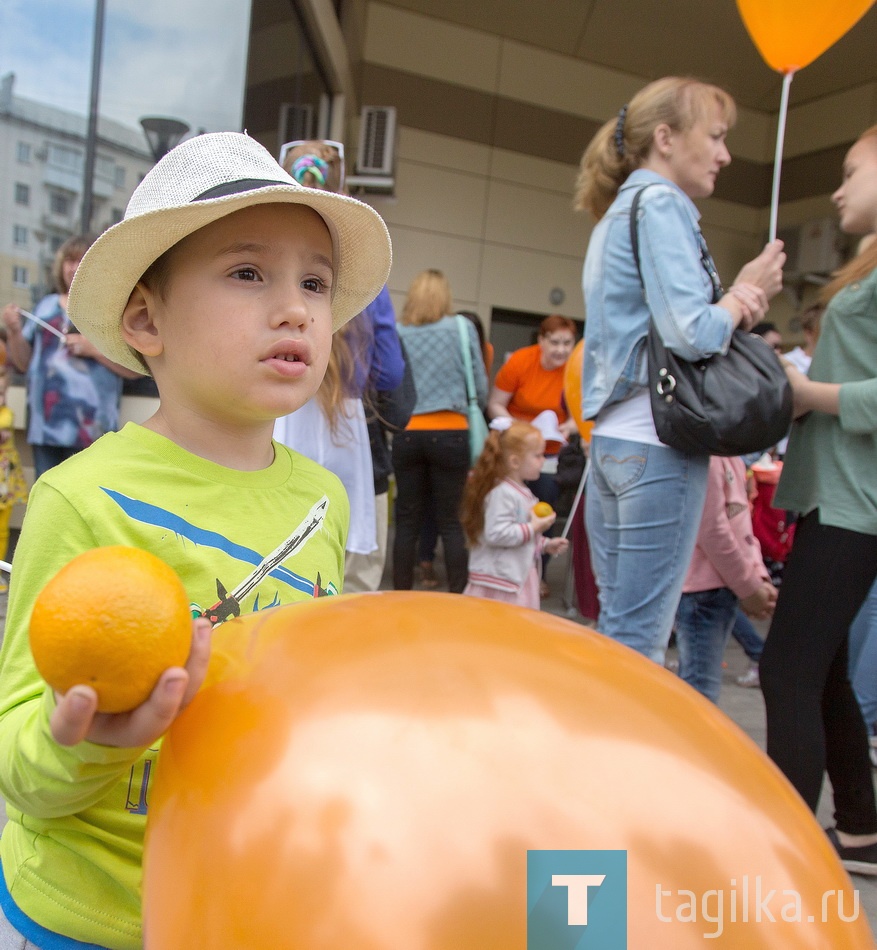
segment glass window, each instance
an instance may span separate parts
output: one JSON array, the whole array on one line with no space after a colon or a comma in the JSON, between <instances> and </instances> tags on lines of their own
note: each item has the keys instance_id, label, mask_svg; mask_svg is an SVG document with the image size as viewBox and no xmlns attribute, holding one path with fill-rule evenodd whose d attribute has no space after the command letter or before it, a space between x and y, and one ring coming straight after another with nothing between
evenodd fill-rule
<instances>
[{"instance_id":1,"label":"glass window","mask_svg":"<svg viewBox=\"0 0 877 950\"><path fill-rule=\"evenodd\" d=\"M13 225L13 242L16 246L23 247L27 245L27 241L28 235L26 227L19 225Z\"/></svg>"},{"instance_id":2,"label":"glass window","mask_svg":"<svg viewBox=\"0 0 877 950\"><path fill-rule=\"evenodd\" d=\"M124 214L123 209L114 206L111 210L111 220L112 224L116 224L123 220Z\"/></svg>"},{"instance_id":3,"label":"glass window","mask_svg":"<svg viewBox=\"0 0 877 950\"><path fill-rule=\"evenodd\" d=\"M13 285L19 287L28 287L28 268L21 266L13 266Z\"/></svg>"},{"instance_id":4,"label":"glass window","mask_svg":"<svg viewBox=\"0 0 877 950\"><path fill-rule=\"evenodd\" d=\"M19 205L28 206L30 203L30 189L28 185L20 183L15 183L15 203Z\"/></svg>"},{"instance_id":5,"label":"glass window","mask_svg":"<svg viewBox=\"0 0 877 950\"><path fill-rule=\"evenodd\" d=\"M109 182L115 183L116 167L113 159L102 155L97 155L95 161L95 173L97 177Z\"/></svg>"},{"instance_id":6,"label":"glass window","mask_svg":"<svg viewBox=\"0 0 877 950\"><path fill-rule=\"evenodd\" d=\"M49 198L50 210L52 214L63 216L69 215L71 203L70 197L58 191L50 191Z\"/></svg>"},{"instance_id":7,"label":"glass window","mask_svg":"<svg viewBox=\"0 0 877 950\"><path fill-rule=\"evenodd\" d=\"M31 161L31 146L29 143L19 142L17 148L17 158L19 163L29 164Z\"/></svg>"},{"instance_id":8,"label":"glass window","mask_svg":"<svg viewBox=\"0 0 877 950\"><path fill-rule=\"evenodd\" d=\"M115 168L115 187L120 189L125 187L126 175L126 168L118 164Z\"/></svg>"},{"instance_id":9,"label":"glass window","mask_svg":"<svg viewBox=\"0 0 877 950\"><path fill-rule=\"evenodd\" d=\"M277 146L268 146L276 156L282 144L295 139L326 138L330 129L332 88L294 3L283 18L284 34L288 36L282 67L282 75L271 74L271 78L248 76L244 105L244 126L268 143L275 134ZM252 64L267 56L274 57L275 53L265 46L265 31L257 28L263 21L270 26L274 17L275 5L265 0L254 0L252 7L254 28L250 32L249 59Z\"/></svg>"},{"instance_id":10,"label":"glass window","mask_svg":"<svg viewBox=\"0 0 877 950\"><path fill-rule=\"evenodd\" d=\"M50 144L48 148L48 155L47 159L50 166L79 174L81 174L84 168L84 156L81 150L55 144Z\"/></svg>"}]
</instances>

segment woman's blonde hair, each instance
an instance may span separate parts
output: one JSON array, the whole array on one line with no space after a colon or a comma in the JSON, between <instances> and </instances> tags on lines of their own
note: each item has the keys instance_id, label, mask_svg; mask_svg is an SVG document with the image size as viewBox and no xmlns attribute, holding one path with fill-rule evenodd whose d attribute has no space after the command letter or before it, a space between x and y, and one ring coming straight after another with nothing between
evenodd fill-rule
<instances>
[{"instance_id":1,"label":"woman's blonde hair","mask_svg":"<svg viewBox=\"0 0 877 950\"><path fill-rule=\"evenodd\" d=\"M877 239L864 243L863 249L845 265L835 272L832 279L820 292L819 299L821 303L827 304L833 296L849 284L862 279L877 267ZM871 140L872 146L877 150L877 124L865 130L859 137L857 143L867 139Z\"/></svg>"},{"instance_id":2,"label":"woman's blonde hair","mask_svg":"<svg viewBox=\"0 0 877 950\"><path fill-rule=\"evenodd\" d=\"M340 439L348 439L352 436L351 421L345 410L344 399L361 397L367 414L371 405L369 394L357 392L356 377L357 366L365 362L365 337L357 325L362 319L358 317L346 324L333 334L330 355L325 375L316 394L316 398L324 415L328 421L331 435L335 444L341 444ZM347 434L341 432L342 424Z\"/></svg>"},{"instance_id":3,"label":"woman's blonde hair","mask_svg":"<svg viewBox=\"0 0 877 950\"><path fill-rule=\"evenodd\" d=\"M467 542L471 546L477 543L484 530L484 502L487 495L508 473L508 458L512 455L524 455L534 437L542 442L542 435L539 429L527 422L515 421L504 431L491 430L465 487L461 507L461 522Z\"/></svg>"},{"instance_id":4,"label":"woman's blonde hair","mask_svg":"<svg viewBox=\"0 0 877 950\"><path fill-rule=\"evenodd\" d=\"M405 325L423 325L433 323L452 312L453 302L449 281L441 271L436 269L428 269L419 273L411 283L403 309L400 322Z\"/></svg>"},{"instance_id":5,"label":"woman's blonde hair","mask_svg":"<svg viewBox=\"0 0 877 950\"><path fill-rule=\"evenodd\" d=\"M708 115L709 105L718 105L723 120L730 128L736 120L736 108L732 97L719 87L689 77L665 77L646 86L635 95L627 106L623 123L617 115L605 123L597 132L583 154L575 189L574 208L590 212L598 221L605 214L626 178L646 161L652 147L655 129L664 123L677 132L688 131Z\"/></svg>"},{"instance_id":6,"label":"woman's blonde hair","mask_svg":"<svg viewBox=\"0 0 877 950\"><path fill-rule=\"evenodd\" d=\"M64 263L68 261L81 260L96 238L89 234L81 234L70 237L60 245L54 257L51 269L51 277L53 286L56 292L61 295L68 293L70 289L64 277L63 268Z\"/></svg>"}]
</instances>

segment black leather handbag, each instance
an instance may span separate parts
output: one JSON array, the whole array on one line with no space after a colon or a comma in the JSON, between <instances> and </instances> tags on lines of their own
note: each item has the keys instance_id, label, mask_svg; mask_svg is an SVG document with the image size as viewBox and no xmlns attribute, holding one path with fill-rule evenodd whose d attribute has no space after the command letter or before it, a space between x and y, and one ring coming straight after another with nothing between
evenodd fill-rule
<instances>
[{"instance_id":1,"label":"black leather handbag","mask_svg":"<svg viewBox=\"0 0 877 950\"><path fill-rule=\"evenodd\" d=\"M647 340L649 390L652 413L658 436L662 443L689 454L728 456L743 455L771 448L787 434L792 420L792 391L784 370L772 348L759 336L739 330L733 332L728 352L695 361L687 361L667 348L651 318ZM630 214L631 243L641 282L642 276L639 252L637 214L643 187L634 197ZM713 303L723 295L716 270L705 244L701 242L702 262L713 281Z\"/></svg>"}]
</instances>

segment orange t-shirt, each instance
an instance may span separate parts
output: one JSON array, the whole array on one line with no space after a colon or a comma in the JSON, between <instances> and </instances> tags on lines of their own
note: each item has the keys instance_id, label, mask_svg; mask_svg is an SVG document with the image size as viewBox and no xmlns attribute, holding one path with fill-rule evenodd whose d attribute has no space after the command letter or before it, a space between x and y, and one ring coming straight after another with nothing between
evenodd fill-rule
<instances>
[{"instance_id":1,"label":"orange t-shirt","mask_svg":"<svg viewBox=\"0 0 877 950\"><path fill-rule=\"evenodd\" d=\"M541 348L537 344L514 351L497 373L494 384L498 389L513 395L507 407L509 413L512 417L530 422L542 411L551 410L557 414L559 423L566 421L568 413L563 402L565 366L552 370L546 370L541 365ZM547 445L547 454L556 454L560 443L552 442Z\"/></svg>"},{"instance_id":2,"label":"orange t-shirt","mask_svg":"<svg viewBox=\"0 0 877 950\"><path fill-rule=\"evenodd\" d=\"M568 415L563 400L565 366L552 370L545 370L541 364L541 349L537 344L514 351L497 373L495 380L496 387L512 395L508 408L510 415L529 422L544 410L556 411L560 422L565 421Z\"/></svg>"}]
</instances>

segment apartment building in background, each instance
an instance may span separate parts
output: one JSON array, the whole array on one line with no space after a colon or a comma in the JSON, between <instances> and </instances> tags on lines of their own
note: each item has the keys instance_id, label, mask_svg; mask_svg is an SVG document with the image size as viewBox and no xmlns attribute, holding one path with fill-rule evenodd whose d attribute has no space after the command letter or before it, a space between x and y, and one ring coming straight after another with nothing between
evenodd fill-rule
<instances>
[{"instance_id":1,"label":"apartment building in background","mask_svg":"<svg viewBox=\"0 0 877 950\"><path fill-rule=\"evenodd\" d=\"M87 116L14 95L14 73L0 77L0 306L11 301L28 309L50 289L50 264L60 243L80 230L83 189ZM129 196L154 162L143 131L102 117L99 121L93 192L92 232L98 233L122 218Z\"/></svg>"}]
</instances>

